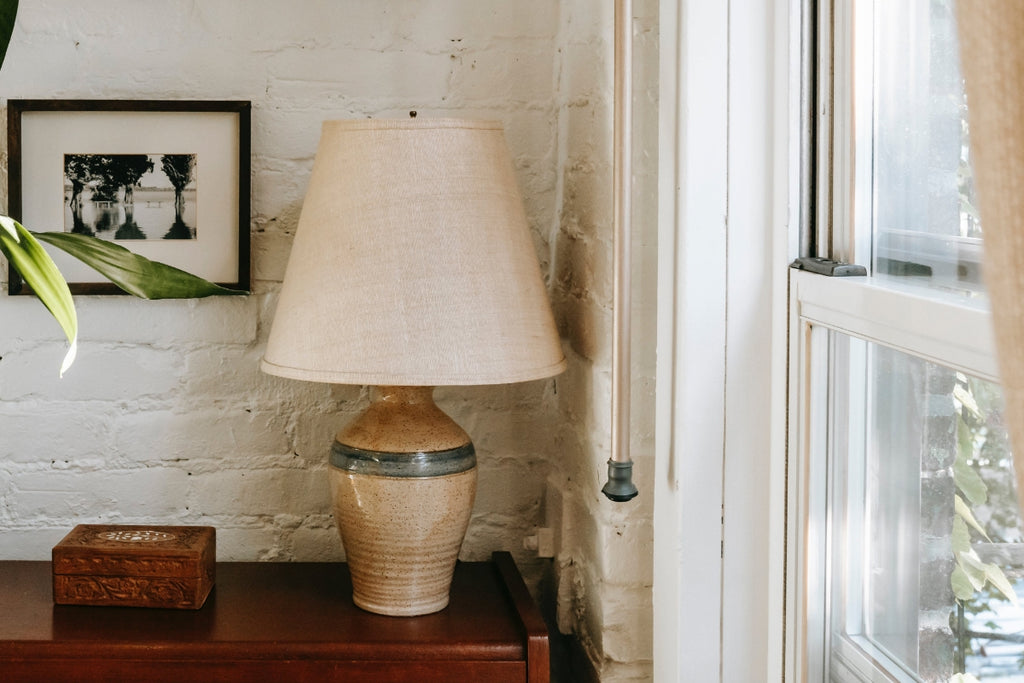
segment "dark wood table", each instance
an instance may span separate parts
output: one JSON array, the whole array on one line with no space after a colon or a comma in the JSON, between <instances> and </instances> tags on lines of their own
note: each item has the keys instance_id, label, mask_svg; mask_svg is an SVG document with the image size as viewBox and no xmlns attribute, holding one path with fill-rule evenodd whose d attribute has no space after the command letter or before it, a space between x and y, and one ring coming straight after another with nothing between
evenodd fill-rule
<instances>
[{"instance_id":1,"label":"dark wood table","mask_svg":"<svg viewBox=\"0 0 1024 683\"><path fill-rule=\"evenodd\" d=\"M492 562L460 563L455 571L449 607L439 613L411 618L389 617L366 613L353 605L347 565L336 563L218 563L215 587L202 610L183 610L53 605L50 562L0 562L0 681L142 681L184 683L199 682L411 681L418 683L465 681L546 683L549 679L549 646L547 629L509 554L495 552Z\"/></svg>"}]
</instances>

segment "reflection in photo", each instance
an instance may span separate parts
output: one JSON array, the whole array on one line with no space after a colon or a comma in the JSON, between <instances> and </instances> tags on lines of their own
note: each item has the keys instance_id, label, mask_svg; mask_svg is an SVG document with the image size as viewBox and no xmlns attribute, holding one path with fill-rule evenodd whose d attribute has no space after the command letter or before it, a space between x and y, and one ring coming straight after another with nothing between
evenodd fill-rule
<instances>
[{"instance_id":1,"label":"reflection in photo","mask_svg":"<svg viewBox=\"0 0 1024 683\"><path fill-rule=\"evenodd\" d=\"M125 240L194 240L197 236L196 211L196 154L64 154L64 200L65 232L84 234L114 241Z\"/></svg>"}]
</instances>

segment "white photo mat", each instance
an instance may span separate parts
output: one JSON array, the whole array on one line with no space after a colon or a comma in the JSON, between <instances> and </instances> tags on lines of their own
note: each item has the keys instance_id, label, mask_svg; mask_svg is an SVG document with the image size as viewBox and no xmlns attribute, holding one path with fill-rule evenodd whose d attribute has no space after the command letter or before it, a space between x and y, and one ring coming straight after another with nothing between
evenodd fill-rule
<instances>
[{"instance_id":1,"label":"white photo mat","mask_svg":"<svg viewBox=\"0 0 1024 683\"><path fill-rule=\"evenodd\" d=\"M248 224L240 225L240 188L249 186L239 177L249 169L240 162L243 118L238 111L66 110L21 110L21 222L32 231L66 231L64 159L65 154L196 154L195 193L197 230L195 239L173 240L118 240L118 244L148 258L170 264L211 281L221 283L241 283L241 273L249 271L247 262L243 268L238 261L249 251L240 249L241 230L248 230ZM95 271L57 249L47 247L69 284L102 282L102 278Z\"/></svg>"}]
</instances>

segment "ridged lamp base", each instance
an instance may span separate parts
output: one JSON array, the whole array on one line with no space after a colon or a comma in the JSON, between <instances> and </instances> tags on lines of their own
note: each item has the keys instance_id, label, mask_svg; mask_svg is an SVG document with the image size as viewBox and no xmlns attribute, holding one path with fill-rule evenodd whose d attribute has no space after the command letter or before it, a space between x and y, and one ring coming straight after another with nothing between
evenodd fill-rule
<instances>
[{"instance_id":1,"label":"ridged lamp base","mask_svg":"<svg viewBox=\"0 0 1024 683\"><path fill-rule=\"evenodd\" d=\"M432 388L382 388L372 391L370 408L339 434L331 452L330 478L335 516L351 572L354 604L367 611L392 616L413 616L437 612L447 606L450 585L461 544L467 530L475 497L477 474L474 448L463 431L432 402Z\"/></svg>"},{"instance_id":2,"label":"ridged lamp base","mask_svg":"<svg viewBox=\"0 0 1024 683\"><path fill-rule=\"evenodd\" d=\"M468 524L476 486L476 468L454 475L423 478L404 478L355 474L331 467L331 477L335 512L353 581L353 598L356 605L370 612L396 616L412 616L436 612L447 606L450 585L457 558Z\"/></svg>"}]
</instances>

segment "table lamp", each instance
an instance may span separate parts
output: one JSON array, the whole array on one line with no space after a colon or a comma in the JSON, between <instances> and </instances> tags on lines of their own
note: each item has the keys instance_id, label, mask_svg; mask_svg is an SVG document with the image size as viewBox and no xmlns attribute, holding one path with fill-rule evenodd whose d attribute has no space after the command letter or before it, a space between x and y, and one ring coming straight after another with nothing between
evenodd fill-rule
<instances>
[{"instance_id":1,"label":"table lamp","mask_svg":"<svg viewBox=\"0 0 1024 683\"><path fill-rule=\"evenodd\" d=\"M261 369L266 373L299 380L371 386L369 407L338 433L329 455L333 509L352 576L354 604L370 612L407 617L439 611L447 605L452 574L469 522L476 491L476 455L469 435L433 403L434 386L500 384L546 378L565 370L564 359L500 123L449 119L325 121Z\"/></svg>"}]
</instances>

